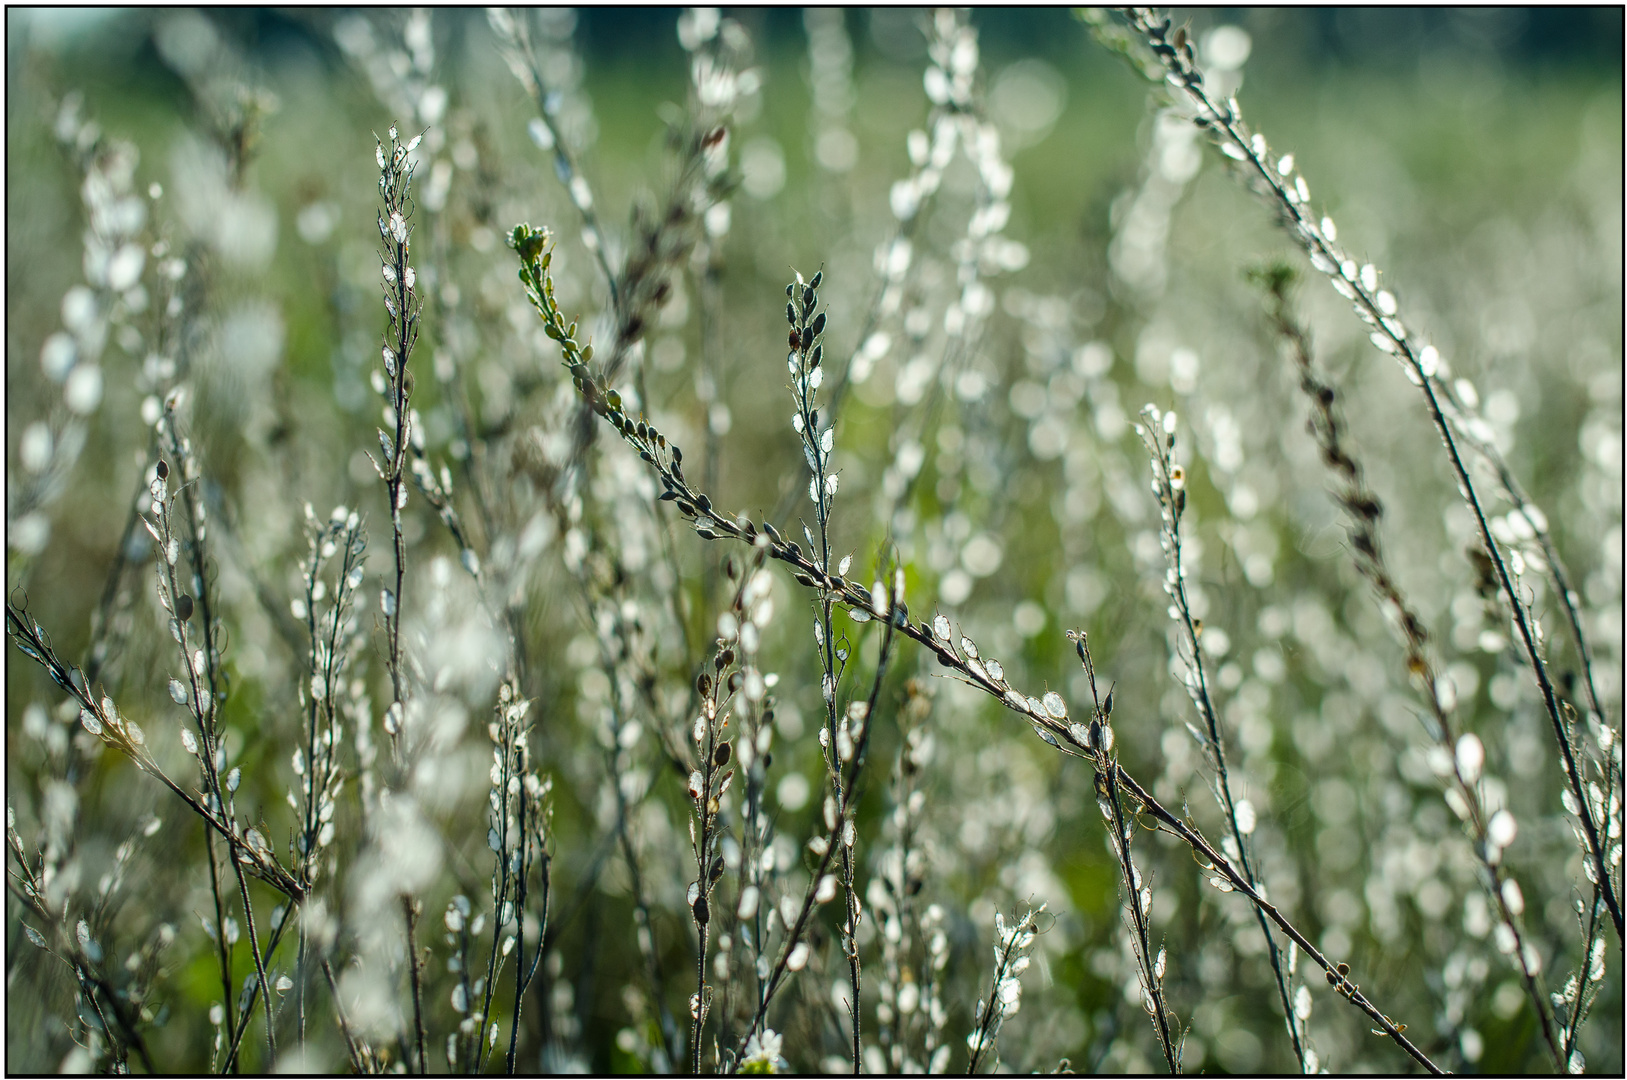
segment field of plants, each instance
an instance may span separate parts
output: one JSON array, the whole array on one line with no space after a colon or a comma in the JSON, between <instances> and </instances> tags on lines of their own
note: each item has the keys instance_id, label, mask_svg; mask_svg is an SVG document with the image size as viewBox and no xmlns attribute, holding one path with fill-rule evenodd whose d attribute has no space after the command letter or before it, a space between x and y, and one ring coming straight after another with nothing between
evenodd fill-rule
<instances>
[{"instance_id":1,"label":"field of plants","mask_svg":"<svg viewBox=\"0 0 1627 1080\"><path fill-rule=\"evenodd\" d=\"M71 9L7 9L6 399L6 1069L15 1072L1621 1072L1623 1065L1622 11L1588 10Z\"/></svg>"}]
</instances>

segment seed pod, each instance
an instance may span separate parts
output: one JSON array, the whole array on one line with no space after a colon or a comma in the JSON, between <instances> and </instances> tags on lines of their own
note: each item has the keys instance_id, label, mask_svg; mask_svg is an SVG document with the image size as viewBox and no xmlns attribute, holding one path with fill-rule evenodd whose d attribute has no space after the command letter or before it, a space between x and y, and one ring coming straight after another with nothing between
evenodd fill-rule
<instances>
[{"instance_id":1,"label":"seed pod","mask_svg":"<svg viewBox=\"0 0 1627 1080\"><path fill-rule=\"evenodd\" d=\"M728 763L732 750L730 743L724 742L717 747L713 756L713 761L714 767L720 768Z\"/></svg>"},{"instance_id":2,"label":"seed pod","mask_svg":"<svg viewBox=\"0 0 1627 1080\"><path fill-rule=\"evenodd\" d=\"M167 479L169 472L169 468L166 461L159 459L156 465L156 475L161 480Z\"/></svg>"},{"instance_id":3,"label":"seed pod","mask_svg":"<svg viewBox=\"0 0 1627 1080\"><path fill-rule=\"evenodd\" d=\"M692 906L693 917L698 925L704 927L709 923L709 907L705 895L699 895L695 900Z\"/></svg>"},{"instance_id":4,"label":"seed pod","mask_svg":"<svg viewBox=\"0 0 1627 1080\"><path fill-rule=\"evenodd\" d=\"M175 612L182 622L189 621L194 609L194 602L190 596L184 593L177 596Z\"/></svg>"},{"instance_id":5,"label":"seed pod","mask_svg":"<svg viewBox=\"0 0 1627 1080\"><path fill-rule=\"evenodd\" d=\"M710 882L715 882L722 876L725 866L724 858L719 854L714 860L707 875Z\"/></svg>"}]
</instances>

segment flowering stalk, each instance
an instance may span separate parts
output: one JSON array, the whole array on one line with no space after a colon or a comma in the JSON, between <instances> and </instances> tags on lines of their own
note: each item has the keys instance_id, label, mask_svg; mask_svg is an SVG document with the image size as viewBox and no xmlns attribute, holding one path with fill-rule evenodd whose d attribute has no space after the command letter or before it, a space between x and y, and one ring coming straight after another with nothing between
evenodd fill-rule
<instances>
[{"instance_id":1,"label":"flowering stalk","mask_svg":"<svg viewBox=\"0 0 1627 1080\"><path fill-rule=\"evenodd\" d=\"M376 218L382 240L381 271L388 322L381 351L384 374L374 373L374 387L386 401L382 418L392 431L378 430L382 461L373 458L373 464L386 485L393 536L394 567L393 586L381 590L392 698L384 720L398 767L405 768L405 688L402 674L400 632L405 563L405 544L401 515L408 496L404 466L410 443L421 440L410 405L413 379L407 367L420 330L421 303L416 292L416 272L409 262L412 212L411 184L414 167L411 156L422 140L422 134L400 143L396 126L388 130L389 146L376 141L376 158L380 171L379 186L384 206ZM411 896L400 897L406 929L415 1032L414 1058L420 1071L427 1069L419 959L414 938L419 907Z\"/></svg>"},{"instance_id":2,"label":"flowering stalk","mask_svg":"<svg viewBox=\"0 0 1627 1080\"><path fill-rule=\"evenodd\" d=\"M988 118L979 91L980 53L977 34L960 10L938 8L927 31L929 62L922 79L932 107L924 130L911 131L905 142L912 173L890 189L890 207L899 224L893 236L876 248L875 267L882 282L857 338L859 344L836 382L827 411L833 426L852 384L865 382L876 363L892 348L893 334L877 327L900 309L916 258L912 241L936 199L944 175L959 154L974 168L977 183L962 236L951 246L955 269L954 287L942 315L947 337L937 358L909 364L900 375L899 406L914 405L930 387L931 398L907 435L902 432L892 440L893 461L886 467L882 487L891 500L882 520L895 521L899 507L906 504L921 473L922 450L932 426L941 420L952 369L974 355L977 334L994 307L994 294L983 279L1000 270L1012 270L1027 264L1027 248L1001 235L1010 217L1014 169L1001 157L999 128Z\"/></svg>"},{"instance_id":3,"label":"flowering stalk","mask_svg":"<svg viewBox=\"0 0 1627 1080\"><path fill-rule=\"evenodd\" d=\"M80 724L106 744L126 755L140 770L156 778L227 842L232 864L239 877L239 892L247 907L246 874L255 876L297 903L307 894L297 877L281 865L258 829L242 830L228 812L232 804L207 787L202 800L167 775L147 749L145 734L136 722L123 715L109 696L96 697L84 680L83 672L59 660L44 629L33 619L24 606L7 601L7 632L20 651L44 667L54 683L80 704ZM258 978L252 989L265 985L264 964L251 914L248 919ZM182 730L182 742L196 748L197 740L190 731ZM172 691L189 692L178 680L172 680ZM217 924L217 938L224 940L224 922ZM268 1014L268 1042L275 1048ZM227 787L235 791L235 779L228 776ZM252 1008L252 996L246 1002Z\"/></svg>"},{"instance_id":4,"label":"flowering stalk","mask_svg":"<svg viewBox=\"0 0 1627 1080\"><path fill-rule=\"evenodd\" d=\"M153 519L143 521L163 556L157 562L160 600L171 614L170 629L188 677L185 684L173 678L169 682L170 697L189 710L200 741L193 747L190 732L183 731L183 740L199 760L205 798L226 815L233 835L238 834L234 795L242 773L234 767L222 783L221 772L227 759L219 726L220 688L215 622L211 605L204 543L206 536L205 511L194 490L200 472L189 441L179 434L176 412L181 394L172 392L165 404L158 432L182 470L181 491L172 495L167 489L168 465L160 458L150 490ZM257 990L267 986L267 978L241 853L234 850L231 864L237 883L257 978ZM181 540L173 528L177 500L183 505L187 527L192 596L183 586L178 571ZM223 904L213 872L223 975L230 984ZM243 835L256 859L270 855L270 848L260 832L251 828ZM274 1024L267 995L264 1000L268 1049L275 1054ZM198 616L198 638L193 639L191 617L195 609ZM224 1004L230 1017L234 1011L229 991ZM205 834L213 867L213 840Z\"/></svg>"},{"instance_id":5,"label":"flowering stalk","mask_svg":"<svg viewBox=\"0 0 1627 1080\"><path fill-rule=\"evenodd\" d=\"M993 947L996 963L990 997L978 1000L974 1014L977 1027L966 1039L970 1054L967 1075L976 1073L985 1053L994 1053L998 1066L996 1043L1003 1021L1017 1012L1020 1006L1021 985L1020 978L1032 962L1029 953L1036 938L1036 919L1046 909L1043 903L1037 908L1030 908L1021 919L1008 926L1002 912L995 915L996 941Z\"/></svg>"},{"instance_id":6,"label":"flowering stalk","mask_svg":"<svg viewBox=\"0 0 1627 1080\"><path fill-rule=\"evenodd\" d=\"M608 590L591 583L586 591L591 623L598 643L600 668L610 687L610 704L605 714L609 737L605 745L606 773L615 808L614 838L618 841L629 877L639 951L643 957L663 1039L663 1050L669 1063L681 1058L678 1025L668 1006L663 971L655 944L653 915L638 846L632 830L632 816L641 793L628 785L632 772L632 754L642 727L635 718L639 703L627 700L627 682L636 683L647 691L656 681L647 667L628 681L628 668L644 662L636 643L640 630L636 618L628 618L628 601L619 584ZM648 715L661 715L662 707L648 695L642 703ZM619 567L609 575L617 582L625 582L627 575ZM676 765L682 764L676 755L669 759Z\"/></svg>"},{"instance_id":7,"label":"flowering stalk","mask_svg":"<svg viewBox=\"0 0 1627 1080\"><path fill-rule=\"evenodd\" d=\"M817 548L820 568L828 575L830 566L829 522L839 476L830 470L834 446L834 419L827 414L822 428L817 396L824 377L822 336L827 320L826 312L816 312L822 271L805 283L800 274L786 287L790 353L788 359L796 410L791 424L799 436L810 472L809 496L816 506L817 536L803 526L810 548ZM823 671L822 688L827 720L820 737L835 800L845 816L852 794L843 788L843 767L853 758L855 738L868 737L870 706L856 702L839 721L836 692L849 656L847 645L835 643L830 593L819 595L815 631ZM855 1075L861 1070L861 968L856 936L861 913L855 881L853 824L849 819L844 826L841 871L847 910L843 942L849 965L852 1062ZM846 575L852 559L848 555L839 562L838 574ZM873 595L886 596L880 584ZM849 729L863 729L861 737Z\"/></svg>"},{"instance_id":8,"label":"flowering stalk","mask_svg":"<svg viewBox=\"0 0 1627 1080\"><path fill-rule=\"evenodd\" d=\"M1217 784L1215 793L1225 819L1227 842L1234 846L1240 868L1257 889L1262 888L1248 851L1247 836L1253 832L1257 818L1250 802L1233 797L1225 753L1225 743L1210 692L1210 686L1199 641L1203 626L1194 616L1187 590L1181 527L1186 502L1184 470L1172 458L1177 420L1175 412L1163 413L1150 404L1142 413L1145 423L1135 425L1149 454L1153 475L1153 488L1161 510L1161 542L1168 563L1163 590L1171 598L1170 614L1177 628L1176 650L1186 668L1185 689L1197 708L1204 725L1202 746L1210 760ZM1262 912L1255 911L1264 938L1295 1056L1303 1073L1310 1072L1300 1022L1291 1001L1290 981L1276 941Z\"/></svg>"},{"instance_id":9,"label":"flowering stalk","mask_svg":"<svg viewBox=\"0 0 1627 1080\"><path fill-rule=\"evenodd\" d=\"M692 1070L698 1075L701 1069L702 1033L712 1002L706 976L707 949L710 942L714 887L723 875L725 860L719 850L721 803L736 773L731 764L734 748L725 731L732 714L734 696L745 680L735 666L739 657L734 647L745 611L743 598L746 582L741 581L729 610L720 619L720 633L710 672L703 670L695 682L701 708L692 730L696 754L690 765L687 791L693 807L689 836L697 875L688 890L687 901L697 933L696 990L690 1001L691 1034L690 1053ZM728 568L731 577L739 578L739 568L731 558Z\"/></svg>"},{"instance_id":10,"label":"flowering stalk","mask_svg":"<svg viewBox=\"0 0 1627 1080\"><path fill-rule=\"evenodd\" d=\"M397 754L401 754L405 696L401 670L400 626L405 549L400 513L407 500L404 465L412 439L421 437L415 432L410 404L413 379L407 367L419 334L421 306L416 290L416 271L409 263L412 205L410 190L414 166L409 157L423 138L418 135L403 145L394 126L389 129L389 148L378 142L375 156L380 169L379 185L384 205L377 218L383 245L381 270L388 323L381 352L384 366L383 378L375 377L374 386L385 399L384 420L392 431L378 430L382 459L373 462L387 488L393 536L394 562L393 588L385 589L381 597L388 648L387 663L394 697L384 724Z\"/></svg>"},{"instance_id":11,"label":"flowering stalk","mask_svg":"<svg viewBox=\"0 0 1627 1080\"><path fill-rule=\"evenodd\" d=\"M766 675L757 667L762 634L773 616L772 579L755 556L744 588L742 612L735 616L739 621L740 668L744 674L743 736L738 740L736 754L745 777L741 814L742 826L738 899L731 914L731 936L745 940L751 978L752 1009L760 1005L770 959L766 949L767 917L773 906L768 894L775 867L772 844L773 822L766 808L767 773L773 736L774 700L766 691L779 680L775 674ZM731 986L725 985L725 1003Z\"/></svg>"},{"instance_id":12,"label":"flowering stalk","mask_svg":"<svg viewBox=\"0 0 1627 1080\"><path fill-rule=\"evenodd\" d=\"M551 857L547 851L550 783L537 775L530 758L530 732L525 723L532 702L522 698L513 676L500 685L495 719L487 728L494 747L490 773L488 846L496 858L491 880L495 912L486 976L472 985L473 994L484 994L478 1012L463 1026L479 1041L465 1047L463 1057L479 1072L498 1035L498 1023L490 1019L491 1005L503 960L515 951L514 1004L506 1062L507 1072L514 1073L519 1022L524 995L540 964L546 939L551 891ZM538 948L527 963L525 944L525 921L531 875L540 866L542 897ZM463 910L447 916L449 929L462 930ZM486 1038L478 1038L486 1024ZM478 921L470 932L479 933Z\"/></svg>"},{"instance_id":13,"label":"flowering stalk","mask_svg":"<svg viewBox=\"0 0 1627 1080\"><path fill-rule=\"evenodd\" d=\"M103 353L108 341L121 342L136 329L130 319L134 306L127 298L146 294L140 281L147 262L147 202L134 192L139 153L133 144L105 136L98 124L82 115L83 98L77 91L63 98L54 121L54 136L76 170L86 229L83 238L84 283L73 285L62 297L62 328L47 336L39 352L44 376L61 390L48 418L33 421L21 431L16 459L7 454L6 527L8 570L14 580L22 580L51 537L50 508L64 493L87 439L88 423L100 406L104 390Z\"/></svg>"},{"instance_id":14,"label":"flowering stalk","mask_svg":"<svg viewBox=\"0 0 1627 1080\"><path fill-rule=\"evenodd\" d=\"M303 575L305 594L292 605L293 614L303 622L308 636L308 685L300 692L305 701L306 722L302 744L293 754L292 767L301 788L295 809L300 823L295 845L301 879L308 886L314 883L319 871L318 853L332 842L335 831L333 819L343 779L338 754L342 732L339 711L347 692L345 679L358 647L353 605L355 592L363 580L366 540L358 512L337 506L327 521L319 523L308 503L305 508L309 548ZM322 573L329 559L339 556L331 603L324 611L321 606L331 593Z\"/></svg>"}]
</instances>

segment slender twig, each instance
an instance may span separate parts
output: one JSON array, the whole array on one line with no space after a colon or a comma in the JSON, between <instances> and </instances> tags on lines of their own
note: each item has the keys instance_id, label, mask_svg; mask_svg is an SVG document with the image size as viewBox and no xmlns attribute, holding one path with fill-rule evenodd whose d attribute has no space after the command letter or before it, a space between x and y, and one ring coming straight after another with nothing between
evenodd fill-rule
<instances>
[{"instance_id":1,"label":"slender twig","mask_svg":"<svg viewBox=\"0 0 1627 1080\"><path fill-rule=\"evenodd\" d=\"M40 664L59 687L81 705L80 724L107 744L125 754L142 771L154 777L228 843L231 852L256 877L294 901L302 900L305 894L295 877L278 863L270 848L256 848L243 838L220 815L167 775L145 748L145 735L118 708L109 696L98 699L83 686L83 673L59 660L44 629L28 613L25 602L7 601L7 634L23 654Z\"/></svg>"},{"instance_id":2,"label":"slender twig","mask_svg":"<svg viewBox=\"0 0 1627 1080\"><path fill-rule=\"evenodd\" d=\"M545 849L540 851L542 900L540 907L538 945L529 968L524 964L524 921L522 917L518 933L514 1009L511 1025L511 1034L506 1064L509 1076L516 1073L517 1038L524 996L542 961L547 930L551 897L551 856ZM522 913L527 899L526 875L522 875L519 899ZM526 812L527 793L521 795L522 820Z\"/></svg>"},{"instance_id":3,"label":"slender twig","mask_svg":"<svg viewBox=\"0 0 1627 1080\"><path fill-rule=\"evenodd\" d=\"M18 833L7 823L8 854L17 863L17 870L8 870L6 884L9 891L42 922L50 926L53 939L62 943L66 955L57 952L48 939L30 926L25 929L32 943L65 963L73 973L83 999L95 1013L113 1054L117 1071L128 1071L126 1045L134 1048L149 1072L156 1072L143 1039L121 1001L121 995L106 976L100 956L93 958L75 934L67 931L65 905L59 910L53 908L46 883L30 864ZM104 1002L124 1035L124 1045L112 1032L103 1009Z\"/></svg>"}]
</instances>

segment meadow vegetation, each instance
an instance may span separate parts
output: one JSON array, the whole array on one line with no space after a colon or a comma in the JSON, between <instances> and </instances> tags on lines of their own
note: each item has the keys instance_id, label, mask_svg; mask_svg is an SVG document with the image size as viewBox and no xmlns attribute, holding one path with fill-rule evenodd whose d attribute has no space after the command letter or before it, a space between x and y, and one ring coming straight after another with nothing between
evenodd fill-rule
<instances>
[{"instance_id":1,"label":"meadow vegetation","mask_svg":"<svg viewBox=\"0 0 1627 1080\"><path fill-rule=\"evenodd\" d=\"M8 10L6 901L8 1070L469 1072L1620 1071L1622 1066L1622 128L1620 59L1566 54L1593 16L1435 14L1346 63L1316 33L1371 41L1373 14L754 10L574 14L568 9L119 13L90 24ZM1536 60L1515 48L1520 27L1557 47Z\"/></svg>"}]
</instances>

